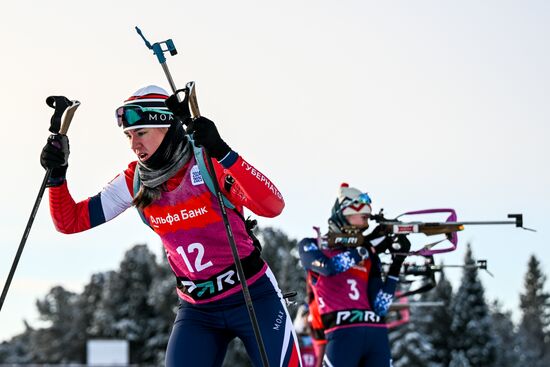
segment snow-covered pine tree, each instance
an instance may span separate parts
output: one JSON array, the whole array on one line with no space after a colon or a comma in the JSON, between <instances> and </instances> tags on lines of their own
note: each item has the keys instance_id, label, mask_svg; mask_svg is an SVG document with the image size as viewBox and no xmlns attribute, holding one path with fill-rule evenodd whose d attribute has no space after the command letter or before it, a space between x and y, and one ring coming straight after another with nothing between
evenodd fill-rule
<instances>
[{"instance_id":1,"label":"snow-covered pine tree","mask_svg":"<svg viewBox=\"0 0 550 367\"><path fill-rule=\"evenodd\" d=\"M30 359L35 363L57 363L61 364L68 363L82 363L85 357L84 353L85 349L85 333L81 331L86 329L86 323L76 306L79 298L77 294L66 290L60 286L55 286L42 300L38 300L36 303L41 320L45 321L48 325L47 327L35 330L31 335L30 342L31 346L30 351Z\"/></svg>"},{"instance_id":2,"label":"snow-covered pine tree","mask_svg":"<svg viewBox=\"0 0 550 367\"><path fill-rule=\"evenodd\" d=\"M104 295L104 289L114 275L114 271L110 271L93 274L91 277L89 283L85 286L83 291L80 295L77 305L79 311L87 321L87 325L84 331L88 339L93 338L102 338L108 336L102 334L100 324L96 319L99 307L100 304Z\"/></svg>"},{"instance_id":3,"label":"snow-covered pine tree","mask_svg":"<svg viewBox=\"0 0 550 367\"><path fill-rule=\"evenodd\" d=\"M41 320L46 321L46 326L39 328L33 328L26 323L26 330L13 338L7 343L3 343L0 349L0 363L64 363L68 362L85 363L86 341L91 337L103 337L94 333L93 322L97 306L103 296L103 288L108 278L113 272L93 274L89 284L85 286L84 291L79 295L67 291L59 286L55 287L41 300L36 301Z\"/></svg>"},{"instance_id":4,"label":"snow-covered pine tree","mask_svg":"<svg viewBox=\"0 0 550 367\"><path fill-rule=\"evenodd\" d=\"M519 330L521 349L521 365L534 367L550 366L550 343L549 339L550 317L550 295L544 291L546 276L542 271L540 267L540 261L533 255L529 258L528 267L524 282L524 291L520 296L520 307L522 314Z\"/></svg>"},{"instance_id":5,"label":"snow-covered pine tree","mask_svg":"<svg viewBox=\"0 0 550 367\"><path fill-rule=\"evenodd\" d=\"M452 284L448 281L443 270L439 274L436 287L430 291L422 294L421 301L432 302L443 302L445 306L417 309L412 316L420 333L424 334L434 350L434 354L432 360L441 366L448 366L451 360L452 349L451 342L451 332L450 328L452 321L452 314L451 307L453 296Z\"/></svg>"},{"instance_id":6,"label":"snow-covered pine tree","mask_svg":"<svg viewBox=\"0 0 550 367\"><path fill-rule=\"evenodd\" d=\"M89 329L90 338L119 338L114 329L115 321L115 315L110 311L117 306L113 300L109 299L110 294L115 292L112 289L117 273L113 270L99 274L94 274L91 278L91 282L85 287L84 292L85 296L81 299L83 311L91 314Z\"/></svg>"},{"instance_id":7,"label":"snow-covered pine tree","mask_svg":"<svg viewBox=\"0 0 550 367\"><path fill-rule=\"evenodd\" d=\"M466 356L464 351L453 351L449 367L470 367L472 366Z\"/></svg>"},{"instance_id":8,"label":"snow-covered pine tree","mask_svg":"<svg viewBox=\"0 0 550 367\"><path fill-rule=\"evenodd\" d=\"M484 294L484 289L478 277L477 268L464 268L460 286L453 300L451 309L453 317L451 325L451 330L453 351L456 353L462 352L464 356L472 366L493 366L496 356L496 342L492 325L492 321ZM468 244L465 256L465 265L475 265L475 261L472 254L471 246Z\"/></svg>"},{"instance_id":9,"label":"snow-covered pine tree","mask_svg":"<svg viewBox=\"0 0 550 367\"><path fill-rule=\"evenodd\" d=\"M431 344L423 334L417 331L417 325L413 322L408 322L407 324L400 326L396 329L390 332L390 343L393 362L392 367L439 367L440 365L433 362L434 350ZM417 311L421 311L419 308Z\"/></svg>"},{"instance_id":10,"label":"snow-covered pine tree","mask_svg":"<svg viewBox=\"0 0 550 367\"><path fill-rule=\"evenodd\" d=\"M0 364L15 365L32 364L30 353L32 349L31 340L34 329L24 320L25 329L24 332L15 336L8 341L2 342L0 345Z\"/></svg>"},{"instance_id":11,"label":"snow-covered pine tree","mask_svg":"<svg viewBox=\"0 0 550 367\"><path fill-rule=\"evenodd\" d=\"M152 359L154 365L160 366L165 364L165 353L169 338L174 322L179 302L176 290L176 282L175 277L169 266L166 256L162 256L159 268L152 282L147 301L150 306L154 311L152 317L148 320L152 334L146 343L145 348L148 352L144 357L148 359Z\"/></svg>"},{"instance_id":12,"label":"snow-covered pine tree","mask_svg":"<svg viewBox=\"0 0 550 367\"><path fill-rule=\"evenodd\" d=\"M159 271L159 266L156 262L155 255L149 251L146 245L137 245L126 252L120 265L120 269L109 278L105 285L103 295L94 315L94 328L100 336L106 337L126 339L130 341L130 363L154 363L154 354L145 347L149 339L155 335L155 327L151 324L150 319L155 317L155 311L148 301L149 294L155 277Z\"/></svg>"},{"instance_id":13,"label":"snow-covered pine tree","mask_svg":"<svg viewBox=\"0 0 550 367\"><path fill-rule=\"evenodd\" d=\"M515 367L521 365L519 360L520 354L518 339L518 336L511 318L511 313L508 311L503 311L501 304L495 300L491 306L491 316L493 321L492 326L495 333L497 350L496 354L495 367Z\"/></svg>"},{"instance_id":14,"label":"snow-covered pine tree","mask_svg":"<svg viewBox=\"0 0 550 367\"><path fill-rule=\"evenodd\" d=\"M259 229L258 237L260 238L263 247L262 256L269 265L277 280L279 287L283 292L294 291L298 293L296 300L305 300L305 271L300 263L297 245L297 241L288 237L283 231L269 227ZM292 318L296 315L297 307L288 307Z\"/></svg>"}]
</instances>

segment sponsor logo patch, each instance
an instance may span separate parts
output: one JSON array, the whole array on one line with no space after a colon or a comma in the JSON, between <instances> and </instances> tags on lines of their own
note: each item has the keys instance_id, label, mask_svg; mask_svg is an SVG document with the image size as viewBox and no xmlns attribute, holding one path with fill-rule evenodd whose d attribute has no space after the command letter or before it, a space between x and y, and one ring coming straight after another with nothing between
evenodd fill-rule
<instances>
[{"instance_id":1,"label":"sponsor logo patch","mask_svg":"<svg viewBox=\"0 0 550 367\"><path fill-rule=\"evenodd\" d=\"M193 186L204 184L204 181L200 172L198 165L194 165L191 169L190 171L190 175L191 181Z\"/></svg>"},{"instance_id":2,"label":"sponsor logo patch","mask_svg":"<svg viewBox=\"0 0 550 367\"><path fill-rule=\"evenodd\" d=\"M345 311L341 311L337 312L336 317L336 325L347 325L357 323L371 322L372 323L381 323L381 318L372 311L364 310L347 310Z\"/></svg>"},{"instance_id":3,"label":"sponsor logo patch","mask_svg":"<svg viewBox=\"0 0 550 367\"><path fill-rule=\"evenodd\" d=\"M144 213L150 224L156 233L161 235L187 229L196 228L203 228L213 223L221 221L222 217L213 210L211 204L209 191L204 193L194 197L185 202L172 206L163 206L152 205L144 209Z\"/></svg>"}]
</instances>

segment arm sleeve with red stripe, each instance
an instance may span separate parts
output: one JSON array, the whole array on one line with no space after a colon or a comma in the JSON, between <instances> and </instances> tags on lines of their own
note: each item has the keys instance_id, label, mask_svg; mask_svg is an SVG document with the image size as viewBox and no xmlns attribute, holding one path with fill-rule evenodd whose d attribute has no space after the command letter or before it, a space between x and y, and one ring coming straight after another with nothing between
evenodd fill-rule
<instances>
[{"instance_id":1,"label":"arm sleeve with red stripe","mask_svg":"<svg viewBox=\"0 0 550 367\"><path fill-rule=\"evenodd\" d=\"M50 213L56 228L59 232L70 234L84 231L106 222L117 216L131 206L132 197L131 192L132 179L135 168L135 162L132 162L129 166L123 173L117 176L103 188L101 192L94 196L78 202L75 201L70 193L66 182L59 186L49 188Z\"/></svg>"},{"instance_id":2,"label":"arm sleeve with red stripe","mask_svg":"<svg viewBox=\"0 0 550 367\"><path fill-rule=\"evenodd\" d=\"M275 217L281 213L285 205L284 199L275 185L262 173L234 152L230 152L236 156L230 166L223 166L225 159L220 163L214 161L214 165L221 190L227 197L238 209L242 209L243 205L257 215L268 217ZM234 178L235 182L231 187L229 193L225 188L225 180L228 175Z\"/></svg>"}]
</instances>

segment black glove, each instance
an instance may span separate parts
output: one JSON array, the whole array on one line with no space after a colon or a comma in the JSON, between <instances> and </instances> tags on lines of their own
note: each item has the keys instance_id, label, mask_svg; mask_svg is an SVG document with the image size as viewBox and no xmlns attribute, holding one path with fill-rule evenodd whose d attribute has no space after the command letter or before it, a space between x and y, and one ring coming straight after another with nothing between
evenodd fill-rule
<instances>
[{"instance_id":1,"label":"black glove","mask_svg":"<svg viewBox=\"0 0 550 367\"><path fill-rule=\"evenodd\" d=\"M175 94L171 95L168 99L165 100L165 104L169 110L173 113L175 117L185 125L189 125L191 122L191 115L187 98L180 102L178 101L177 94L178 93L185 90L178 90Z\"/></svg>"},{"instance_id":2,"label":"black glove","mask_svg":"<svg viewBox=\"0 0 550 367\"><path fill-rule=\"evenodd\" d=\"M53 134L48 137L47 142L42 151L40 158L41 165L46 169L51 169L51 174L46 187L60 186L65 181L65 177L68 166L68 158L70 151L68 137L65 135L57 134Z\"/></svg>"},{"instance_id":3,"label":"black glove","mask_svg":"<svg viewBox=\"0 0 550 367\"><path fill-rule=\"evenodd\" d=\"M379 225L377 225L372 231L372 232L367 235L366 238L369 238L367 239L371 240L384 236L388 234L386 228L387 230L387 226Z\"/></svg>"},{"instance_id":4,"label":"black glove","mask_svg":"<svg viewBox=\"0 0 550 367\"><path fill-rule=\"evenodd\" d=\"M409 253L411 246L411 244L406 235L398 235L397 242L400 246L399 250L392 249L400 254L393 255L393 260L387 275L397 276L399 275L401 267L403 263L407 256L400 253Z\"/></svg>"},{"instance_id":5,"label":"black glove","mask_svg":"<svg viewBox=\"0 0 550 367\"><path fill-rule=\"evenodd\" d=\"M387 226L377 225L372 231L372 232L366 235L365 238L366 242L375 247L377 253L384 253L388 249L389 249L393 242L393 237L388 234L387 230ZM376 246L374 246L372 241L373 241L385 236L385 237L380 243L380 240L376 241Z\"/></svg>"},{"instance_id":6,"label":"black glove","mask_svg":"<svg viewBox=\"0 0 550 367\"><path fill-rule=\"evenodd\" d=\"M196 145L204 147L210 156L218 160L218 161L224 158L231 150L231 149L223 140L220 136L214 122L204 117L198 117L191 122L188 126L187 131L189 134L193 133L193 137Z\"/></svg>"}]
</instances>

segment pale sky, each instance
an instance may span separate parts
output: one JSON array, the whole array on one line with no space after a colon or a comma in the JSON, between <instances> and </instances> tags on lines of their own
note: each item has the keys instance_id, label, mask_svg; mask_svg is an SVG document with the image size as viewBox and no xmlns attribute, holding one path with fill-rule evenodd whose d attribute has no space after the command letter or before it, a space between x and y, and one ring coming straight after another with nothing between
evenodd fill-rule
<instances>
[{"instance_id":1,"label":"pale sky","mask_svg":"<svg viewBox=\"0 0 550 367\"><path fill-rule=\"evenodd\" d=\"M454 207L462 220L505 220L508 213L523 213L526 226L537 228L538 234L507 227L469 227L459 235L459 250L435 259L452 265L462 261L466 243L471 240L475 257L487 259L494 278L480 273L489 300L498 298L516 315L529 255L534 254L541 260L544 272L550 276L550 238L546 222L550 206L549 142L550 94L550 4L546 1L288 1L265 2L251 1L141 1L18 1L0 4L0 32L2 49L0 98L4 103L0 125L3 131L0 230L0 282L3 287L44 174L38 158L47 137L51 110L44 102L48 95L62 95L82 101L69 132L71 151L68 175L69 188L77 201L95 194L134 158L114 118L114 110L136 89L152 83L169 89L160 65L133 29L137 24L152 43L172 38L180 54L167 60L177 86L194 79L202 114L215 121L228 144L275 182L286 199L286 208L280 217L260 220L260 225L278 227L295 239L313 235L312 225L325 226L339 184L345 181L370 193L375 211L383 207L389 217L420 208ZM0 341L23 331L23 318L38 326L35 300L42 297L56 284L79 293L93 273L116 269L125 251L138 243L147 243L153 252L160 254L160 242L132 209L104 225L82 234L65 235L55 232L44 197L0 317ZM461 274L460 269L446 272L457 286Z\"/></svg>"}]
</instances>

